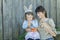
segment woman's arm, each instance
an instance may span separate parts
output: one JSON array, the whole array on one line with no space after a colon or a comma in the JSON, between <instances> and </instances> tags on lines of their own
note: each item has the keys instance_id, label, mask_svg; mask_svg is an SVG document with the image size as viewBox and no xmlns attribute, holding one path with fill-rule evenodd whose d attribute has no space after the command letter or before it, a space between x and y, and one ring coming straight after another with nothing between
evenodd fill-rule
<instances>
[{"instance_id":1,"label":"woman's arm","mask_svg":"<svg viewBox=\"0 0 60 40\"><path fill-rule=\"evenodd\" d=\"M45 23L43 23L45 30L53 36L55 37L56 35L57 34L53 31L52 30L51 26L49 24Z\"/></svg>"},{"instance_id":2,"label":"woman's arm","mask_svg":"<svg viewBox=\"0 0 60 40\"><path fill-rule=\"evenodd\" d=\"M28 32L31 31L30 27L30 23L29 23L26 21L24 21L22 27L24 29L26 29L24 30Z\"/></svg>"},{"instance_id":3,"label":"woman's arm","mask_svg":"<svg viewBox=\"0 0 60 40\"><path fill-rule=\"evenodd\" d=\"M51 34L51 35L55 37L56 35L55 25L53 20L51 19L49 19L49 23L45 22L42 23L43 26L47 32Z\"/></svg>"}]
</instances>

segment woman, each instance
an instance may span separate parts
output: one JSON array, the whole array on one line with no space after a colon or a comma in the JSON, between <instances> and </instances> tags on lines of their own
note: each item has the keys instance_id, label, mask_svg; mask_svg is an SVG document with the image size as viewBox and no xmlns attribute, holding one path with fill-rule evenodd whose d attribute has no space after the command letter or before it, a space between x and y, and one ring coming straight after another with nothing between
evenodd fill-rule
<instances>
[{"instance_id":1,"label":"woman","mask_svg":"<svg viewBox=\"0 0 60 40\"><path fill-rule=\"evenodd\" d=\"M38 29L41 37L41 40L55 40L52 38L56 36L56 32L55 25L53 19L47 17L47 13L44 7L42 6L38 6L35 11L40 20L39 21L39 25Z\"/></svg>"}]
</instances>

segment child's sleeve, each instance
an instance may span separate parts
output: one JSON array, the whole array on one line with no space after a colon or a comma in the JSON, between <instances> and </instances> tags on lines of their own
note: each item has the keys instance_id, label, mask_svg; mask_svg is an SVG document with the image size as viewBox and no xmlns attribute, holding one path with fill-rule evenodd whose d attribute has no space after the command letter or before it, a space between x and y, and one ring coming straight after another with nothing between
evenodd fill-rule
<instances>
[{"instance_id":1,"label":"child's sleeve","mask_svg":"<svg viewBox=\"0 0 60 40\"><path fill-rule=\"evenodd\" d=\"M25 22L24 20L22 27L24 29L26 29L28 25L26 20Z\"/></svg>"},{"instance_id":2,"label":"child's sleeve","mask_svg":"<svg viewBox=\"0 0 60 40\"><path fill-rule=\"evenodd\" d=\"M49 19L49 24L51 27L53 32L54 31L56 33L57 33L55 27L55 25L53 19Z\"/></svg>"},{"instance_id":3,"label":"child's sleeve","mask_svg":"<svg viewBox=\"0 0 60 40\"><path fill-rule=\"evenodd\" d=\"M39 21L35 20L32 22L33 26L34 27L38 27L38 22Z\"/></svg>"}]
</instances>

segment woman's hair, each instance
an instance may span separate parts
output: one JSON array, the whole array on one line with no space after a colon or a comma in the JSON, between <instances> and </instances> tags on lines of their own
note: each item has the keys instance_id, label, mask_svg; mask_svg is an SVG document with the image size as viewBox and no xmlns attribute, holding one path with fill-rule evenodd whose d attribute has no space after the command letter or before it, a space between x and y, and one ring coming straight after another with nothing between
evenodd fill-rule
<instances>
[{"instance_id":1,"label":"woman's hair","mask_svg":"<svg viewBox=\"0 0 60 40\"><path fill-rule=\"evenodd\" d=\"M43 6L39 6L35 9L36 15L38 11L39 12L45 12L45 16L47 19L47 13L44 7Z\"/></svg>"},{"instance_id":2,"label":"woman's hair","mask_svg":"<svg viewBox=\"0 0 60 40\"><path fill-rule=\"evenodd\" d=\"M33 20L34 18L35 20L33 12L26 12L25 15L25 20L27 20L26 14L27 15L32 15L33 16Z\"/></svg>"}]
</instances>

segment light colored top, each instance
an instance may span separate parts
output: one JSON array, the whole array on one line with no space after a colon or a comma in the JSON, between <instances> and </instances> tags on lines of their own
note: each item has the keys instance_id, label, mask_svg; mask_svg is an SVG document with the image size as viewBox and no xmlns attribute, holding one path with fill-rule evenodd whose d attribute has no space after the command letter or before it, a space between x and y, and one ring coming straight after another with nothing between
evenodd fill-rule
<instances>
[{"instance_id":1,"label":"light colored top","mask_svg":"<svg viewBox=\"0 0 60 40\"><path fill-rule=\"evenodd\" d=\"M38 26L38 21L36 19L31 21L31 25L30 28L37 28ZM23 24L22 28L25 29L28 27L28 21L26 19L23 23Z\"/></svg>"},{"instance_id":2,"label":"light colored top","mask_svg":"<svg viewBox=\"0 0 60 40\"><path fill-rule=\"evenodd\" d=\"M52 35L47 32L46 32L44 27L40 27L39 25L38 29L40 34L41 40L45 40L49 38L53 38ZM55 25L53 19L48 18L44 20L44 21L50 25L52 29L52 31L54 31L56 33Z\"/></svg>"},{"instance_id":3,"label":"light colored top","mask_svg":"<svg viewBox=\"0 0 60 40\"><path fill-rule=\"evenodd\" d=\"M27 34L25 36L25 40L27 40L29 38L36 39L40 39L40 35L39 35L38 31L34 32L30 31L32 32L27 32ZM37 28L38 26L38 21L36 19L31 21L31 25L30 28ZM22 28L24 29L28 28L28 21L26 19L23 23Z\"/></svg>"}]
</instances>

